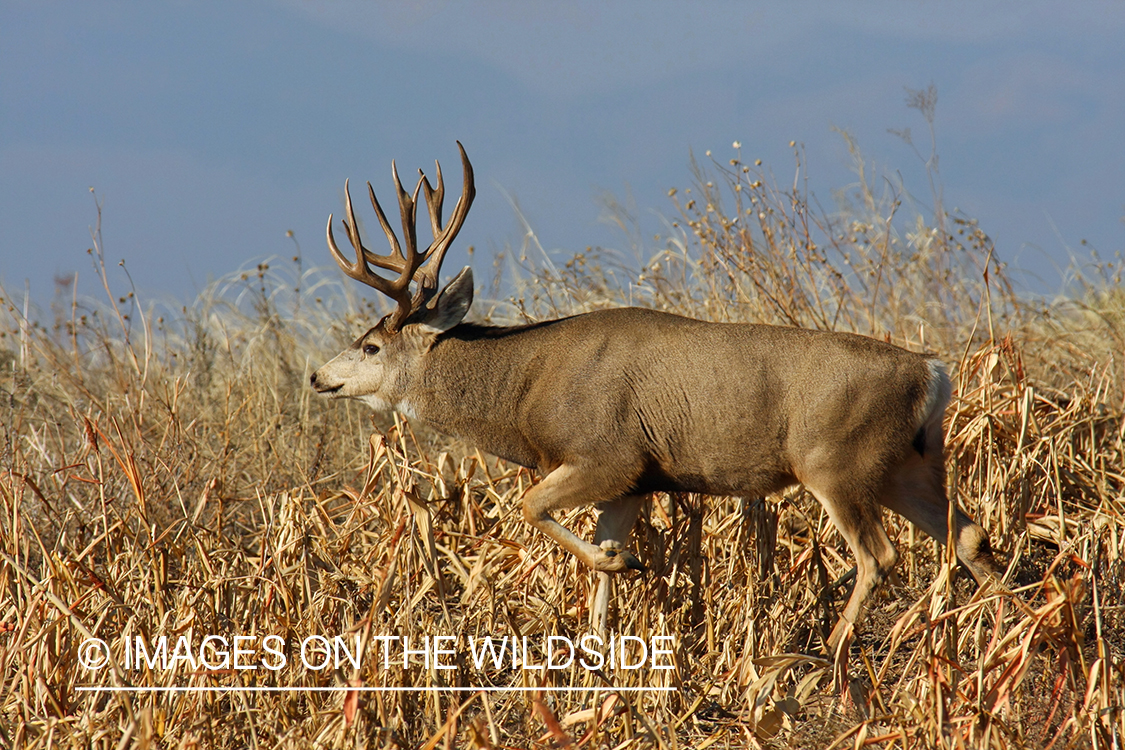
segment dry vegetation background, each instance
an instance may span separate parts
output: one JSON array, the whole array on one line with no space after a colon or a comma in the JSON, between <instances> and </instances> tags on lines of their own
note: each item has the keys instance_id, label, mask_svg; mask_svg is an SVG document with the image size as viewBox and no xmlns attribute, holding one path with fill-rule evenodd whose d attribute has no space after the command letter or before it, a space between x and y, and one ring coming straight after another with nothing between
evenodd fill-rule
<instances>
[{"instance_id":1,"label":"dry vegetation background","mask_svg":"<svg viewBox=\"0 0 1125 750\"><path fill-rule=\"evenodd\" d=\"M851 555L816 503L799 490L774 498L657 497L639 521L632 547L650 568L644 577L616 582L610 623L618 634L675 636L675 671L554 672L502 669L437 671L421 665L309 671L293 660L281 671L82 669L78 644L96 635L118 652L124 639L280 634L292 643L313 634L503 636L585 634L595 577L521 521L517 502L535 476L409 424L372 417L364 406L321 400L307 386L309 374L379 315L333 272L305 271L299 254L216 283L187 309L167 310L140 301L107 278L105 302L73 298L65 285L48 309L6 292L0 320L0 746L26 748L356 747L603 748L847 747L914 748L1122 747L1125 737L1125 563L1122 559L1125 301L1114 264L1089 263L1059 300L1035 299L1013 287L986 234L971 219L945 212L936 186L922 206L856 156L857 179L831 213L807 202L799 149L796 179L783 185L737 150L699 166L693 186L672 195L680 211L655 249L631 230L627 210L617 212L633 247L560 259L542 252L533 235L496 262L505 281L473 313L494 321L545 318L609 305L644 305L714 320L756 321L861 332L941 354L955 371L956 395L947 415L951 492L1005 553L1009 591L980 593L940 548L895 516L887 520L902 554L899 584L882 592L844 660L825 660L819 646L845 597ZM599 692L80 692L86 687L586 686ZM581 509L564 520L589 537L593 513ZM673 692L615 690L642 686L675 687Z\"/></svg>"}]
</instances>

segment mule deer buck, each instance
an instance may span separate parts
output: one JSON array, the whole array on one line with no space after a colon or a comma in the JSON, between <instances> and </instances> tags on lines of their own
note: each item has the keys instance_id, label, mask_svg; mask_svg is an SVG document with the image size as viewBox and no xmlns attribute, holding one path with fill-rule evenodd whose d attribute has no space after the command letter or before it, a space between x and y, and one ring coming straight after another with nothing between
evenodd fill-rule
<instances>
[{"instance_id":1,"label":"mule deer buck","mask_svg":"<svg viewBox=\"0 0 1125 750\"><path fill-rule=\"evenodd\" d=\"M371 204L391 247L389 255L378 255L363 246L346 182L346 232L356 255L354 263L337 248L329 216L326 242L344 273L390 297L398 307L311 376L311 385L323 395L358 399L379 410L396 410L508 460L546 474L521 500L526 520L592 569L611 574L643 567L625 547L644 498L654 492L688 492L756 498L800 482L817 498L858 560L854 588L827 645L835 649L861 617L868 598L894 567L898 554L883 526L880 505L901 514L942 544L949 538L942 418L951 393L950 380L938 360L859 335L763 325L710 323L647 309L611 309L526 325L495 327L463 322L473 298L472 272L467 266L439 292L438 276L444 256L464 222L475 193L472 167L459 142L464 177L463 192L447 224L441 223L444 188L439 164L435 189L423 174L412 196L405 191L392 164L403 229L401 244L368 183ZM981 584L995 574L987 533L957 509L952 536L958 557ZM593 543L581 539L551 517L552 512L592 504L601 510ZM417 250L416 217L419 189L423 191L434 239L425 251ZM371 266L390 271L391 279L376 274Z\"/></svg>"}]
</instances>

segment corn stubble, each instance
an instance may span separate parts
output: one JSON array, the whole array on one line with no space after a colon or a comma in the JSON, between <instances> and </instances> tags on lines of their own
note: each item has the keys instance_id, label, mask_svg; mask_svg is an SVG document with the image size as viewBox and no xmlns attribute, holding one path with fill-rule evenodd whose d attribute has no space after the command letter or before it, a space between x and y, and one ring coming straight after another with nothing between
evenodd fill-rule
<instances>
[{"instance_id":1,"label":"corn stubble","mask_svg":"<svg viewBox=\"0 0 1125 750\"><path fill-rule=\"evenodd\" d=\"M582 636L597 578L522 522L517 499L536 479L526 471L358 406L320 401L305 384L312 369L378 314L333 277L279 260L216 283L189 308L165 314L126 295L99 305L61 291L39 326L23 301L4 293L0 431L0 745L14 747L469 747L722 748L726 747L1119 748L1125 740L1125 611L1122 322L1125 305L1108 265L1097 266L1066 298L1047 303L1017 294L977 223L934 207L932 220L904 219L898 192L877 193L856 150L858 182L836 215L818 210L803 193L800 151L797 180L784 187L742 156L698 167L694 187L674 195L680 213L654 251L634 234L632 253L586 252L556 264L529 241L507 252L506 285L515 295L476 307L478 318L527 321L627 303L703 317L849 330L940 353L956 370L957 393L946 418L951 492L1007 555L1007 591L978 591L947 554L895 515L886 519L902 555L899 584L882 593L849 652L833 661L818 650L847 592L848 550L816 503L799 489L771 498L656 497L639 522L632 546L649 567L645 577L615 581L611 623L616 634L675 637L675 670L524 670L471 664L467 638ZM124 642L186 635L196 643L206 635L278 635L293 644L311 635L358 637L368 648L362 665L312 671L291 656L280 670L81 668L77 649L87 637L103 638L117 654ZM456 670L382 662L380 635L457 636ZM80 692L85 685L164 687L519 687L522 692ZM593 516L583 509L564 521L589 539ZM600 688L596 693L534 690L562 686ZM615 690L624 687L672 687L672 692Z\"/></svg>"}]
</instances>

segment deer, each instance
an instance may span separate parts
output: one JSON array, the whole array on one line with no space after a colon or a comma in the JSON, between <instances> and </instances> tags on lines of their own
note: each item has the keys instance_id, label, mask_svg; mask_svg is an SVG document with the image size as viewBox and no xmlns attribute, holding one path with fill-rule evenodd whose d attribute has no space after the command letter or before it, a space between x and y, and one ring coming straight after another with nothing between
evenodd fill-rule
<instances>
[{"instance_id":1,"label":"deer","mask_svg":"<svg viewBox=\"0 0 1125 750\"><path fill-rule=\"evenodd\" d=\"M442 224L444 186L439 162L435 189L422 171L412 195L405 191L392 161L403 235L399 241L368 182L369 199L390 247L390 254L378 255L364 246L346 180L344 229L356 256L353 262L337 247L329 214L326 244L343 273L391 299L396 308L310 376L311 387L326 397L356 399L379 411L393 410L498 457L538 472L542 478L521 499L524 520L604 578L644 567L626 545L644 501L654 493L690 493L758 499L800 483L816 498L846 541L856 561L853 589L825 645L831 650L850 640L874 593L892 572L899 555L882 522L882 507L903 516L942 545L951 539L957 557L981 586L998 576L987 532L947 499L943 415L953 392L950 377L939 359L858 334L758 324L706 322L650 309L620 307L520 325L494 326L465 321L474 296L472 269L467 266L439 290L439 273L444 257L461 228L475 196L473 168L459 141L464 186L449 221ZM599 510L593 542L583 540L552 517L555 512L591 505ZM419 252L415 219L422 190L434 240Z\"/></svg>"}]
</instances>

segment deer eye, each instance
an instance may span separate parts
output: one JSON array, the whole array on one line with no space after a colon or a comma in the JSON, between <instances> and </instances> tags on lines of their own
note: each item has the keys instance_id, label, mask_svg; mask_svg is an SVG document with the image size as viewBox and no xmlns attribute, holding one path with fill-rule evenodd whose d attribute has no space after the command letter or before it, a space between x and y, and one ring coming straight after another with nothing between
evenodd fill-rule
<instances>
[{"instance_id":1,"label":"deer eye","mask_svg":"<svg viewBox=\"0 0 1125 750\"><path fill-rule=\"evenodd\" d=\"M379 351L379 347L373 344L366 344L363 348L363 352L365 356L375 356Z\"/></svg>"}]
</instances>

